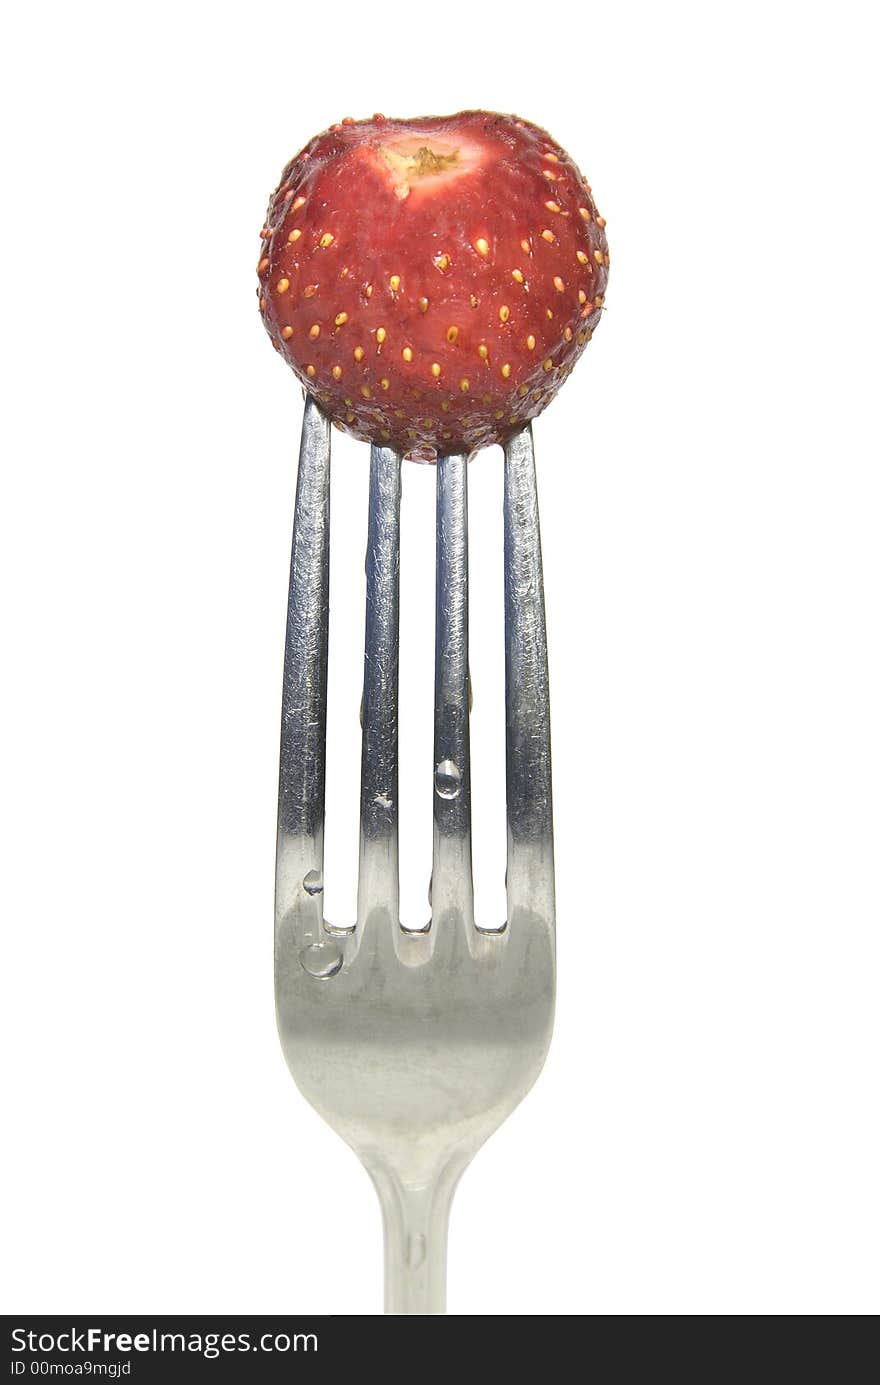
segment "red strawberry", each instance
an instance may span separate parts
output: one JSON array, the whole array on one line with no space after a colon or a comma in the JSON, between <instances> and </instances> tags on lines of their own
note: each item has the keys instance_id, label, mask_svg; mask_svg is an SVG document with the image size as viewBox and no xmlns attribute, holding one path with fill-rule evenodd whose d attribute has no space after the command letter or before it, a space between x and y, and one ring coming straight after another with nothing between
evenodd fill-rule
<instances>
[{"instance_id":1,"label":"red strawberry","mask_svg":"<svg viewBox=\"0 0 880 1385\"><path fill-rule=\"evenodd\" d=\"M572 160L543 130L518 118L476 111L445 118L346 120L315 138L289 163L269 207L259 267L261 313L271 338L303 383L338 425L361 439L390 444L410 456L432 460L438 452L470 451L500 441L548 405L589 340L603 304L609 261L603 219L597 214L590 190Z\"/></svg>"}]
</instances>

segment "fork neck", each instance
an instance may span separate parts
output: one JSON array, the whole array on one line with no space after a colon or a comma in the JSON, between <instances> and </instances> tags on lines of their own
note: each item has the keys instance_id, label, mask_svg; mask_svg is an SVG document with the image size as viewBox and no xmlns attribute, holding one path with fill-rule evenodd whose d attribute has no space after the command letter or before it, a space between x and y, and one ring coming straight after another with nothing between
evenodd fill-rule
<instances>
[{"instance_id":1,"label":"fork neck","mask_svg":"<svg viewBox=\"0 0 880 1385\"><path fill-rule=\"evenodd\" d=\"M443 1315L446 1311L446 1265L449 1215L452 1199L462 1168L450 1162L433 1181L420 1186L409 1185L386 1166L369 1166L368 1170L378 1193L383 1216L385 1272L385 1315Z\"/></svg>"}]
</instances>

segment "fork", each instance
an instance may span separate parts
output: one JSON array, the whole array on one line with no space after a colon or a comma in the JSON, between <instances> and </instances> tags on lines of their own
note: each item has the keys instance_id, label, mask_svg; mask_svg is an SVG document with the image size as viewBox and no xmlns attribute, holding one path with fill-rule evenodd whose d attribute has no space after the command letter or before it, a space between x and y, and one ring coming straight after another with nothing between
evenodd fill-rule
<instances>
[{"instance_id":1,"label":"fork","mask_svg":"<svg viewBox=\"0 0 880 1385\"><path fill-rule=\"evenodd\" d=\"M276 881L275 966L277 1020L284 1057L303 1095L358 1154L377 1189L382 1208L385 1249L385 1313L396 1315L445 1313L447 1227L454 1188L472 1156L522 1099L540 1072L551 1037L555 988L554 889L547 657L533 440L530 425L508 440L504 465L504 565L506 670L507 920L502 929L484 930L475 924L471 856L469 730L467 457L456 453L437 459L435 704L434 710L432 918L422 930L404 929L399 922L398 821L398 667L401 456L389 447L371 446L369 495L357 922L348 928L327 925L322 907L328 625L330 433L328 420L310 395L305 402L295 506L284 666Z\"/></svg>"}]
</instances>

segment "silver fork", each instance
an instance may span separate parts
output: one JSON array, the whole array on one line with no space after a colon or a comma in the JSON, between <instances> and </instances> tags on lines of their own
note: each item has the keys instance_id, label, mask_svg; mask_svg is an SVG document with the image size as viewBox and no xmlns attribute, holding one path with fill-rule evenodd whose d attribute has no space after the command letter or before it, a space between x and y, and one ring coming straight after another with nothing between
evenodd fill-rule
<instances>
[{"instance_id":1,"label":"silver fork","mask_svg":"<svg viewBox=\"0 0 880 1385\"><path fill-rule=\"evenodd\" d=\"M448 1214L458 1179L476 1151L528 1092L543 1064L551 1035L555 989L554 890L548 687L540 541L531 428L516 433L505 448L504 483L507 811L507 920L502 930L482 931L475 925L471 859L469 733L467 459L448 454L437 461L436 661L434 726L432 919L423 931L405 930L399 923L397 708L401 457L390 448L371 447L357 925L333 928L323 920L323 842L328 622L330 433L328 421L311 398L306 398L294 519L284 672L276 881L275 966L277 1017L283 1053L301 1092L360 1157L380 1194L385 1236L385 1313L444 1313Z\"/></svg>"}]
</instances>

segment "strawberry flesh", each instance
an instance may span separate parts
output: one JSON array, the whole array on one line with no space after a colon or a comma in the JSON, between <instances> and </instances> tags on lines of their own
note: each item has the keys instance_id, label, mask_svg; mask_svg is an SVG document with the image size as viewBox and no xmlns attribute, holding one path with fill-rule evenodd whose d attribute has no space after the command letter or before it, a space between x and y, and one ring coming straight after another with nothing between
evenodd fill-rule
<instances>
[{"instance_id":1,"label":"strawberry flesh","mask_svg":"<svg viewBox=\"0 0 880 1385\"><path fill-rule=\"evenodd\" d=\"M478 111L406 121L383 118L343 122L318 135L288 164L269 206L258 267L260 311L273 343L336 424L360 439L394 447L411 457L430 461L439 453L472 451L504 439L547 407L588 342L602 311L609 264L604 222L574 161L543 130L518 118Z\"/></svg>"}]
</instances>

